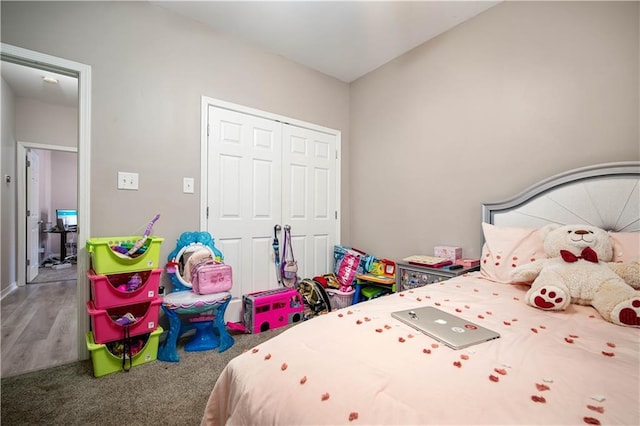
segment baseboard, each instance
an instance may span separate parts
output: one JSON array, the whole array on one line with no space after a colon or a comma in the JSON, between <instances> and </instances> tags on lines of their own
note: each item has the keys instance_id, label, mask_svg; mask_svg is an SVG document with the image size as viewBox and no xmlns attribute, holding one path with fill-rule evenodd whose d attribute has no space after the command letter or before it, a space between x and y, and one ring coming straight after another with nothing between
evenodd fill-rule
<instances>
[{"instance_id":1,"label":"baseboard","mask_svg":"<svg viewBox=\"0 0 640 426\"><path fill-rule=\"evenodd\" d=\"M5 297L17 289L17 287L18 287L16 282L14 282L12 283L0 292L0 300L4 299Z\"/></svg>"}]
</instances>

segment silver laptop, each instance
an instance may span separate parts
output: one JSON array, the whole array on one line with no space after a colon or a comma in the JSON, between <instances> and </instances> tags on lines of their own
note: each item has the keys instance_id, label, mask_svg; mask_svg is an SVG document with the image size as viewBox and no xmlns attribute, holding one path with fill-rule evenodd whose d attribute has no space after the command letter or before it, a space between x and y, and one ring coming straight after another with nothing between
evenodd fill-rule
<instances>
[{"instance_id":1,"label":"silver laptop","mask_svg":"<svg viewBox=\"0 0 640 426\"><path fill-rule=\"evenodd\" d=\"M466 320L433 307L423 307L394 312L390 315L395 318L415 329L431 337L453 349L461 349L473 345L495 339L500 337L500 334Z\"/></svg>"}]
</instances>

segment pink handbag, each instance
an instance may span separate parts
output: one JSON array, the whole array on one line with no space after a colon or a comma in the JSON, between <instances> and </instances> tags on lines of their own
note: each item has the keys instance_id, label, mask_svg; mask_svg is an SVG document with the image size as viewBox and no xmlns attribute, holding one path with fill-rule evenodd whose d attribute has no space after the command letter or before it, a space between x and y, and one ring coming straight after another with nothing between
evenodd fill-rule
<instances>
[{"instance_id":1,"label":"pink handbag","mask_svg":"<svg viewBox=\"0 0 640 426\"><path fill-rule=\"evenodd\" d=\"M196 265L192 268L191 275L191 282L193 291L199 294L210 294L228 291L232 288L232 270L231 266L212 260L207 260Z\"/></svg>"}]
</instances>

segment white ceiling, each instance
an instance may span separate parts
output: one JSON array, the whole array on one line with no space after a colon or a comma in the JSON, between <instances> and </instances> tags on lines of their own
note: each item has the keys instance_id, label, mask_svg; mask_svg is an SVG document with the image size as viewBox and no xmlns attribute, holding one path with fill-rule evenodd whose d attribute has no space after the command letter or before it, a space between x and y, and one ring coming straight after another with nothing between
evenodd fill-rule
<instances>
[{"instance_id":1,"label":"white ceiling","mask_svg":"<svg viewBox=\"0 0 640 426\"><path fill-rule=\"evenodd\" d=\"M315 1L178 1L148 0L154 4L201 22L212 28L341 80L349 83L414 48L495 5L501 1Z\"/></svg>"},{"instance_id":2,"label":"white ceiling","mask_svg":"<svg viewBox=\"0 0 640 426\"><path fill-rule=\"evenodd\" d=\"M148 0L153 4L201 22L214 29L348 83L370 72L384 64L495 5L501 1L257 1L168 1ZM75 78L57 75L61 84L53 85L43 82L42 77L48 72L3 61L1 67L2 76L18 97L25 97L65 106L77 106L77 82Z\"/></svg>"},{"instance_id":3,"label":"white ceiling","mask_svg":"<svg viewBox=\"0 0 640 426\"><path fill-rule=\"evenodd\" d=\"M1 73L2 77L11 88L15 96L25 98L38 100L46 103L69 107L77 107L78 89L78 83L77 78L58 74L52 72L4 61L1 62ZM46 76L51 76L58 80L58 84L47 83L42 78Z\"/></svg>"}]
</instances>

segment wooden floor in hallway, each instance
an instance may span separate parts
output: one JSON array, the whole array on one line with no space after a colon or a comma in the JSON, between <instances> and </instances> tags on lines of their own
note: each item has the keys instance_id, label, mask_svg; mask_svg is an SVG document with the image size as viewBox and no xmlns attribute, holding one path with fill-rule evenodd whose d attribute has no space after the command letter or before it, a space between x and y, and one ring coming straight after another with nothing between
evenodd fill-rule
<instances>
[{"instance_id":1,"label":"wooden floor in hallway","mask_svg":"<svg viewBox=\"0 0 640 426\"><path fill-rule=\"evenodd\" d=\"M1 303L1 377L4 378L74 362L78 360L77 345L77 315L76 294L77 280L56 281L38 284L29 284L18 288L3 299Z\"/></svg>"}]
</instances>

